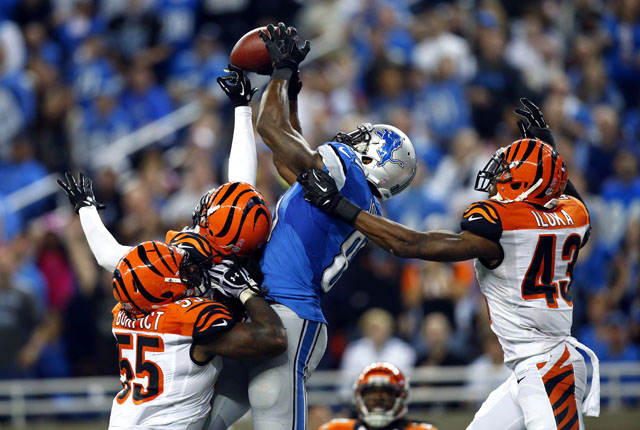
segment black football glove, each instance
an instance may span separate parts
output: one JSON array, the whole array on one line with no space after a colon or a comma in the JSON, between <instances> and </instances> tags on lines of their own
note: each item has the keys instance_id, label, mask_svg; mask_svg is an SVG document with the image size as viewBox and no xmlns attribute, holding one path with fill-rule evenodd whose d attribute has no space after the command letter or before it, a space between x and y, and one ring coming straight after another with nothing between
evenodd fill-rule
<instances>
[{"instance_id":1,"label":"black football glove","mask_svg":"<svg viewBox=\"0 0 640 430\"><path fill-rule=\"evenodd\" d=\"M251 87L251 82L242 69L230 64L224 71L226 75L217 77L217 82L235 107L242 106L247 106L258 89Z\"/></svg>"},{"instance_id":2,"label":"black football glove","mask_svg":"<svg viewBox=\"0 0 640 430\"><path fill-rule=\"evenodd\" d=\"M310 49L310 42L306 40L302 48L298 47L299 38L297 34L297 30L293 27L287 28L284 23L280 22L277 29L271 24L267 25L268 36L263 30L259 31L259 35L265 43L266 48L269 53L273 72L271 78L280 79L289 79L298 69L299 64L303 61Z\"/></svg>"},{"instance_id":3,"label":"black football glove","mask_svg":"<svg viewBox=\"0 0 640 430\"><path fill-rule=\"evenodd\" d=\"M256 295L264 295L261 288L244 268L231 259L226 259L213 266L208 270L212 288L225 296L239 299L243 304L250 298Z\"/></svg>"},{"instance_id":4,"label":"black football glove","mask_svg":"<svg viewBox=\"0 0 640 430\"><path fill-rule=\"evenodd\" d=\"M362 209L344 197L339 191L333 179L330 175L322 170L313 168L307 171L298 176L297 181L302 185L304 192L303 196L306 201L319 208L326 213L337 217L348 224L353 226L358 215Z\"/></svg>"},{"instance_id":5,"label":"black football glove","mask_svg":"<svg viewBox=\"0 0 640 430\"><path fill-rule=\"evenodd\" d=\"M537 138L549 144L555 149L556 145L551 131L545 121L542 112L538 106L537 106L527 98L521 98L520 101L523 105L524 109L517 108L513 111L527 122L518 119L518 124L523 138Z\"/></svg>"},{"instance_id":6,"label":"black football glove","mask_svg":"<svg viewBox=\"0 0 640 430\"><path fill-rule=\"evenodd\" d=\"M90 206L95 206L98 210L106 208L105 204L98 203L95 199L92 187L92 181L81 172L79 174L78 183L69 171L65 173L66 182L57 178L57 182L67 195L71 204L74 206L76 213L78 213L80 208Z\"/></svg>"}]
</instances>

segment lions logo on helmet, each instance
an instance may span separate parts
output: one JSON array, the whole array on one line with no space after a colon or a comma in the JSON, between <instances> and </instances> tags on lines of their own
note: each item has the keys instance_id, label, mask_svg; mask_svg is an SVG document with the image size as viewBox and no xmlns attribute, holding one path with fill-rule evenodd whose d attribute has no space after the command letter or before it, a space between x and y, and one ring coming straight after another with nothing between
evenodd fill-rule
<instances>
[{"instance_id":1,"label":"lions logo on helmet","mask_svg":"<svg viewBox=\"0 0 640 430\"><path fill-rule=\"evenodd\" d=\"M387 143L381 148L377 150L381 160L377 164L378 168L389 162L398 164L402 167L404 167L404 163L400 160L393 158L393 153L402 146L402 137L400 136L392 130L386 128L375 131L376 134Z\"/></svg>"},{"instance_id":2,"label":"lions logo on helmet","mask_svg":"<svg viewBox=\"0 0 640 430\"><path fill-rule=\"evenodd\" d=\"M352 147L361 160L363 171L378 197L385 200L400 193L410 185L416 173L417 160L414 148L408 136L397 128L390 125L363 123L357 129L348 133L339 133L334 137L334 141L347 144Z\"/></svg>"}]
</instances>

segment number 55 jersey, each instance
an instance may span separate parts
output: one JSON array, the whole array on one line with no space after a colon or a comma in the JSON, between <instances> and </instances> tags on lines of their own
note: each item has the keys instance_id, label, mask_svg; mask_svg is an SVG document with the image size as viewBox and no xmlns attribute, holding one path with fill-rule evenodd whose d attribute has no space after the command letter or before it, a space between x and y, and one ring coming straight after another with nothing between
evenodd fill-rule
<instances>
[{"instance_id":1,"label":"number 55 jersey","mask_svg":"<svg viewBox=\"0 0 640 430\"><path fill-rule=\"evenodd\" d=\"M562 196L553 208L549 209L523 202L502 203L492 199L474 203L464 213L460 228L499 243L503 258L492 266L481 259L475 259L476 276L481 290L487 301L492 328L501 343L504 353L505 364L513 369L518 362L529 357L547 352L570 337L573 307L570 291L573 271L581 246L589 228L589 215L583 203L573 197Z\"/></svg>"},{"instance_id":2,"label":"number 55 jersey","mask_svg":"<svg viewBox=\"0 0 640 430\"><path fill-rule=\"evenodd\" d=\"M113 399L109 429L200 429L210 410L214 384L222 367L221 358L217 357L207 362L199 362L192 356L194 344L214 337L233 328L234 322L228 309L219 303L201 298L189 298L170 303L145 316L134 318L118 304L113 309L112 331L116 339L119 352L120 379L124 388Z\"/></svg>"}]
</instances>

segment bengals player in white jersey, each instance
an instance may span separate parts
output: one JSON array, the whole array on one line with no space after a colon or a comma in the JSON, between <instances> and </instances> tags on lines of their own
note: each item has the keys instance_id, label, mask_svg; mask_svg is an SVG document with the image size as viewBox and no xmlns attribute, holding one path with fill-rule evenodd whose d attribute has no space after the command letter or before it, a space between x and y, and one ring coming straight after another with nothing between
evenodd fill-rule
<instances>
[{"instance_id":1,"label":"bengals player in white jersey","mask_svg":"<svg viewBox=\"0 0 640 430\"><path fill-rule=\"evenodd\" d=\"M330 177L319 170L310 170L298 178L305 189L305 198L325 211L351 224L385 249L398 256L437 261L457 261L474 259L479 286L487 301L492 327L502 345L506 365L513 371L511 378L490 394L467 429L583 429L582 413L598 416L599 412L599 377L597 356L570 335L573 305L570 293L572 277L579 250L587 241L589 233L589 213L574 186L567 182L567 171L561 156L556 152L552 136L539 109L528 100L522 99L525 109L515 111L529 122L519 122L524 138L498 150L477 177L476 190L489 192L489 199L471 204L462 217L460 233L441 231L418 232L383 218L366 213L341 196ZM589 353L593 366L593 381L589 396L585 399L587 374L584 360L577 347Z\"/></svg>"},{"instance_id":2,"label":"bengals player in white jersey","mask_svg":"<svg viewBox=\"0 0 640 430\"><path fill-rule=\"evenodd\" d=\"M200 242L188 252L179 247L155 241L145 242L133 248L122 257L113 273L113 295L119 302L113 310L112 330L118 344L120 375L123 387L114 399L108 429L201 429L210 411L215 382L222 367L222 357L239 358L266 358L281 354L287 347L286 333L280 319L267 303L249 285L235 292L251 318L251 322L236 322L229 310L220 302L199 297L213 256L206 240L192 233L192 238Z\"/></svg>"},{"instance_id":3,"label":"bengals player in white jersey","mask_svg":"<svg viewBox=\"0 0 640 430\"><path fill-rule=\"evenodd\" d=\"M385 362L377 362L369 365L363 369L358 378L354 387L355 395L355 403L359 419L334 419L322 426L317 430L438 430L430 424L413 421L405 419L408 407L409 382L402 372L393 364Z\"/></svg>"}]
</instances>

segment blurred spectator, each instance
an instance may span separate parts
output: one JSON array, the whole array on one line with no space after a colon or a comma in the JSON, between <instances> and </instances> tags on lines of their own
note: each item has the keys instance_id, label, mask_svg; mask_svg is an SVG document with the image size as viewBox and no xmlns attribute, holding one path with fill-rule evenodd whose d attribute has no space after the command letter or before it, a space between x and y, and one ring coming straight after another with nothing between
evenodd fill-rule
<instances>
[{"instance_id":1,"label":"blurred spectator","mask_svg":"<svg viewBox=\"0 0 640 430\"><path fill-rule=\"evenodd\" d=\"M446 205L448 212L461 214L470 203L486 198L486 194L474 190L476 174L484 167L490 155L480 143L478 136L474 130L469 128L464 128L456 133L449 147L449 154L442 159L432 177L427 183L425 187L429 197ZM455 224L452 229L458 228ZM454 222L458 222L457 218Z\"/></svg>"},{"instance_id":2,"label":"blurred spectator","mask_svg":"<svg viewBox=\"0 0 640 430\"><path fill-rule=\"evenodd\" d=\"M450 32L448 20L453 13L452 6L441 3L436 7L428 8L414 16L413 34L417 41L413 51L413 64L428 76L432 76L437 74L442 61L447 60L451 63L451 77L463 81L472 77L475 70L475 62L468 42L465 38Z\"/></svg>"},{"instance_id":3,"label":"blurred spectator","mask_svg":"<svg viewBox=\"0 0 640 430\"><path fill-rule=\"evenodd\" d=\"M455 345L455 341L452 335L452 327L446 315L440 312L431 312L424 318L422 326L422 341L425 349L421 351L417 361L418 366L451 366L467 364L467 359L460 354L459 348Z\"/></svg>"},{"instance_id":4,"label":"blurred spectator","mask_svg":"<svg viewBox=\"0 0 640 430\"><path fill-rule=\"evenodd\" d=\"M57 30L57 37L68 56L72 56L81 43L90 36L102 33L105 29L105 23L102 17L96 13L94 0L72 0L66 4L72 4L70 10L59 10L59 14L55 19L60 21Z\"/></svg>"},{"instance_id":5,"label":"blurred spectator","mask_svg":"<svg viewBox=\"0 0 640 430\"><path fill-rule=\"evenodd\" d=\"M116 13L109 21L108 28L110 37L109 48L126 64L136 61L142 65L150 67L166 60L171 51L169 46L164 44L161 38L161 22L154 8L153 2L149 0L129 0L124 8Z\"/></svg>"},{"instance_id":6,"label":"blurred spectator","mask_svg":"<svg viewBox=\"0 0 640 430\"><path fill-rule=\"evenodd\" d=\"M591 139L594 141L583 149L587 152L586 166L584 171L586 176L589 191L593 193L600 193L602 184L614 173L613 166L613 160L621 143L619 124L619 117L615 110L605 105L601 105L593 109L594 129L595 136Z\"/></svg>"},{"instance_id":7,"label":"blurred spectator","mask_svg":"<svg viewBox=\"0 0 640 430\"><path fill-rule=\"evenodd\" d=\"M196 13L200 0L159 0L157 8L160 24L160 40L162 44L170 46L173 52L179 52L189 47L195 34L196 28Z\"/></svg>"},{"instance_id":8,"label":"blurred spectator","mask_svg":"<svg viewBox=\"0 0 640 430\"><path fill-rule=\"evenodd\" d=\"M587 321L577 334L580 341L593 350L599 358L606 354L608 333L605 321L609 307L607 297L605 293L596 294L588 298L587 309Z\"/></svg>"},{"instance_id":9,"label":"blurred spectator","mask_svg":"<svg viewBox=\"0 0 640 430\"><path fill-rule=\"evenodd\" d=\"M141 62L136 61L130 66L128 77L127 87L121 97L122 106L129 114L132 125L135 129L139 128L154 120L158 119L168 114L172 111L172 104L167 91L156 83L152 69Z\"/></svg>"},{"instance_id":10,"label":"blurred spectator","mask_svg":"<svg viewBox=\"0 0 640 430\"><path fill-rule=\"evenodd\" d=\"M624 95L627 106L637 106L640 86L637 77L640 72L640 3L636 0L623 0L610 3L613 9L604 15L602 23L608 37L608 45L604 56L611 78L618 86Z\"/></svg>"},{"instance_id":11,"label":"blurred spectator","mask_svg":"<svg viewBox=\"0 0 640 430\"><path fill-rule=\"evenodd\" d=\"M503 361L504 355L502 348L495 334L487 327L483 332L482 337L483 353L469 364L467 371L467 389L477 394L479 398L484 398L491 392L499 386L511 375L511 371L505 366Z\"/></svg>"},{"instance_id":12,"label":"blurred spectator","mask_svg":"<svg viewBox=\"0 0 640 430\"><path fill-rule=\"evenodd\" d=\"M20 190L24 187L34 183L43 178L47 175L46 169L35 157L33 145L27 136L21 135L13 140L11 158L7 160L0 160L0 177L4 178L0 183L0 196L5 197ZM18 208L15 208L22 219L26 220L41 214L46 207L46 203L42 198L38 199L30 199L28 195L20 195L25 198Z\"/></svg>"},{"instance_id":13,"label":"blurred spectator","mask_svg":"<svg viewBox=\"0 0 640 430\"><path fill-rule=\"evenodd\" d=\"M630 343L628 327L628 319L621 311L612 311L605 319L607 345L606 350L602 351L599 357L602 362L612 362L623 361L636 363L640 361L640 350L637 345Z\"/></svg>"},{"instance_id":14,"label":"blurred spectator","mask_svg":"<svg viewBox=\"0 0 640 430\"><path fill-rule=\"evenodd\" d=\"M470 110L463 81L454 76L454 61L446 56L440 60L435 73L431 76L431 80L424 85L422 105L424 110L424 115L433 138L445 149L457 133L471 125Z\"/></svg>"},{"instance_id":15,"label":"blurred spectator","mask_svg":"<svg viewBox=\"0 0 640 430\"><path fill-rule=\"evenodd\" d=\"M172 58L169 80L170 91L174 98L181 101L185 101L193 99L200 95L203 88L212 97L219 99L222 94L215 79L222 74L229 61L227 53L220 44L218 40L221 29L211 23L202 27L191 49L185 50Z\"/></svg>"},{"instance_id":16,"label":"blurred spectator","mask_svg":"<svg viewBox=\"0 0 640 430\"><path fill-rule=\"evenodd\" d=\"M110 144L132 132L134 128L130 118L130 114L121 106L118 94L119 87L116 82L107 83L107 88L102 88L92 101L83 112L81 128L74 140L73 149L74 162L78 165L88 167L88 171L94 171L104 165L105 160L110 159L107 153L110 149Z\"/></svg>"},{"instance_id":17,"label":"blurred spectator","mask_svg":"<svg viewBox=\"0 0 640 430\"><path fill-rule=\"evenodd\" d=\"M505 50L505 55L509 64L520 70L528 88L537 93L543 91L550 82L553 72L561 67L561 41L558 34L548 31L544 31L541 14L537 11L532 13L528 13L520 20L516 20L513 25L511 39Z\"/></svg>"},{"instance_id":18,"label":"blurred spectator","mask_svg":"<svg viewBox=\"0 0 640 430\"><path fill-rule=\"evenodd\" d=\"M77 101L84 107L88 107L95 97L106 91L116 92L121 84L110 61L105 55L103 43L104 39L98 36L91 36L86 39L78 48L73 56L72 71L70 78Z\"/></svg>"},{"instance_id":19,"label":"blurred spectator","mask_svg":"<svg viewBox=\"0 0 640 430\"><path fill-rule=\"evenodd\" d=\"M345 398L351 394L351 386L352 382L366 365L372 362L383 361L394 364L398 367L407 370L412 369L415 363L415 352L411 346L398 338L392 337L394 328L394 321L391 313L379 308L371 308L360 317L358 324L362 338L349 343L346 348L340 366L344 383L342 393Z\"/></svg>"},{"instance_id":20,"label":"blurred spectator","mask_svg":"<svg viewBox=\"0 0 640 430\"><path fill-rule=\"evenodd\" d=\"M15 256L8 242L0 245L0 331L4 344L0 354L0 379L27 377L32 375L32 362L20 361L25 351L36 343L32 336L36 331L36 327L42 318L42 312L39 308L33 292L24 287L15 276L16 265Z\"/></svg>"},{"instance_id":21,"label":"blurred spectator","mask_svg":"<svg viewBox=\"0 0 640 430\"><path fill-rule=\"evenodd\" d=\"M628 149L624 149L617 152L613 161L613 165L615 170L615 176L605 181L602 186L602 196L607 205L607 225L603 226L606 236L610 243L615 243L624 239L624 234L629 220L635 215L640 214L640 178L638 168L638 159L634 151Z\"/></svg>"},{"instance_id":22,"label":"blurred spectator","mask_svg":"<svg viewBox=\"0 0 640 430\"><path fill-rule=\"evenodd\" d=\"M511 111L510 106L523 94L527 94L519 71L505 61L504 55L505 43L505 36L496 18L491 12L481 11L477 39L477 70L468 87L474 125L479 134L483 137L488 138L495 136L497 127L506 111Z\"/></svg>"}]
</instances>

